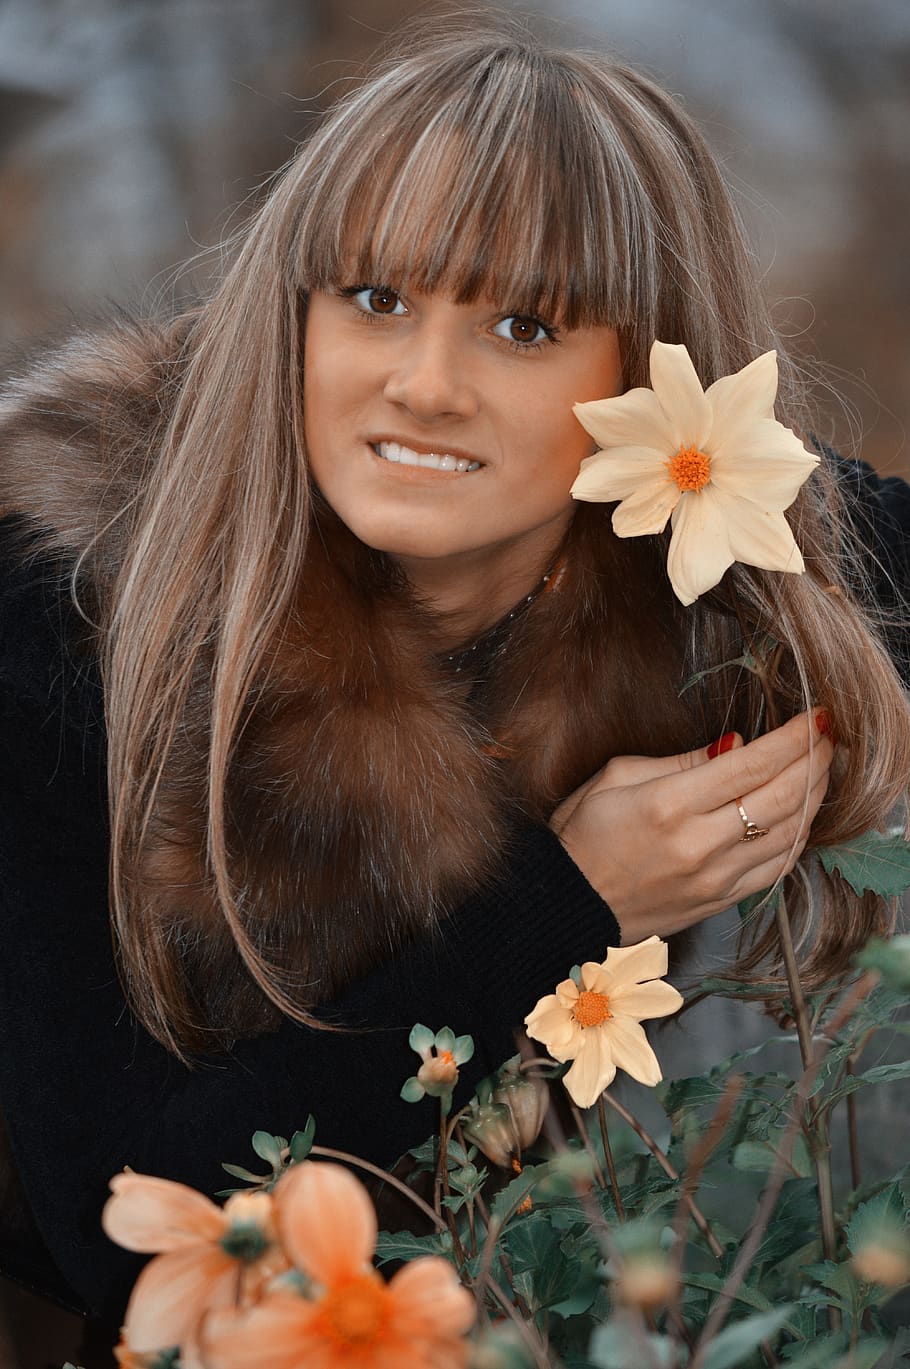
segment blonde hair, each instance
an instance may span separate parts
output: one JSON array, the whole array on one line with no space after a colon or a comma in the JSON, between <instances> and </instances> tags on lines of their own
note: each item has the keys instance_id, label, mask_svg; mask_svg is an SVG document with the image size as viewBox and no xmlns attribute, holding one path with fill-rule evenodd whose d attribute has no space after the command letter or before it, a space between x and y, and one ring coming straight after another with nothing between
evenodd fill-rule
<instances>
[{"instance_id":1,"label":"blonde hair","mask_svg":"<svg viewBox=\"0 0 910 1369\"><path fill-rule=\"evenodd\" d=\"M304 568L312 508L303 425L302 364L307 293L343 283L409 285L469 300L485 293L513 311L540 315L563 326L606 324L619 331L626 386L647 384L651 341L684 342L705 385L777 346L781 368L780 419L808 432L799 379L769 321L731 199L704 140L676 103L646 78L596 55L551 50L510 24L468 31L450 25L415 34L339 102L289 164L243 235L220 286L192 320L163 439L132 521L129 547L114 593L104 662L109 720L113 916L125 980L136 1010L149 1029L177 1053L205 1041L191 994L179 977L179 946L143 893L142 869L156 838L156 807L176 742L191 715L204 719L208 868L213 895L244 967L267 999L298 1020L314 1020L243 917L226 834L225 787L231 759L271 645L279 638ZM846 542L832 547L828 521L836 497L829 479L812 481L791 513L810 569L805 577L772 576L738 566L718 592L675 619L694 671L741 654L741 637L729 595L737 593L752 632L773 634L790 652L775 688L783 712L806 699L826 703L848 760L812 838L828 842L880 824L903 790L910 757L907 711L894 669L844 583ZM804 944L808 981L815 984L844 965L849 952L882 919L879 908L832 887L825 896L836 909ZM774 977L775 932L761 924L739 970ZM760 726L761 704L753 688L736 686L733 711L745 730ZM706 716L726 722L731 690L704 691ZM651 711L665 708L666 694L654 693ZM680 733L679 750L698 741Z\"/></svg>"}]
</instances>

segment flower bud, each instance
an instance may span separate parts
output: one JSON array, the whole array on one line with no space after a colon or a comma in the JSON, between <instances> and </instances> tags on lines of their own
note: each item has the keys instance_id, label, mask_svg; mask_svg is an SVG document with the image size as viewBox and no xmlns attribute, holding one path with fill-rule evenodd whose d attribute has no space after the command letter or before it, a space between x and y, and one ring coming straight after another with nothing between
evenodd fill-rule
<instances>
[{"instance_id":1,"label":"flower bud","mask_svg":"<svg viewBox=\"0 0 910 1369\"><path fill-rule=\"evenodd\" d=\"M462 1130L466 1140L474 1144L494 1163L503 1168L510 1168L520 1152L520 1145L510 1109L502 1103L479 1104L472 1101L470 1113L462 1123Z\"/></svg>"},{"instance_id":2,"label":"flower bud","mask_svg":"<svg viewBox=\"0 0 910 1369\"><path fill-rule=\"evenodd\" d=\"M679 1272L661 1252L653 1250L625 1257L614 1283L616 1294L619 1300L627 1306L635 1306L645 1313L656 1311L668 1305L678 1295L680 1288Z\"/></svg>"},{"instance_id":3,"label":"flower bud","mask_svg":"<svg viewBox=\"0 0 910 1369\"><path fill-rule=\"evenodd\" d=\"M427 1093L433 1096L452 1093L459 1076L458 1068L450 1053L445 1053L438 1056L431 1056L422 1063L417 1072L417 1079Z\"/></svg>"},{"instance_id":4,"label":"flower bud","mask_svg":"<svg viewBox=\"0 0 910 1369\"><path fill-rule=\"evenodd\" d=\"M539 1135L549 1103L549 1093L545 1081L539 1077L510 1072L502 1076L492 1094L492 1102L503 1104L510 1110L521 1150L526 1149L534 1143Z\"/></svg>"},{"instance_id":5,"label":"flower bud","mask_svg":"<svg viewBox=\"0 0 910 1369\"><path fill-rule=\"evenodd\" d=\"M852 1266L857 1277L866 1282L897 1290L910 1282L910 1243L905 1237L884 1235L879 1240L871 1240L859 1248L852 1256Z\"/></svg>"}]
</instances>

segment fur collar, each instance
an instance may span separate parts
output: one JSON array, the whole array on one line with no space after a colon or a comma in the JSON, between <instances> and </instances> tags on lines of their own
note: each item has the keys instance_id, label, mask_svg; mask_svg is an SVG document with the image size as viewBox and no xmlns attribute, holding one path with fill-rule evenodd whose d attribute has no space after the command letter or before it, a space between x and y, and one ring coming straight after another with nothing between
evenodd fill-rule
<instances>
[{"instance_id":1,"label":"fur collar","mask_svg":"<svg viewBox=\"0 0 910 1369\"><path fill-rule=\"evenodd\" d=\"M422 612L399 587L363 590L365 549L339 527L328 538L315 538L295 610L273 654L238 749L227 795L231 841L245 914L270 951L284 947L312 1002L324 999L419 928L431 924L493 873L516 816L540 820L619 749L668 753L688 743L683 709L672 697L654 708L655 681L681 677L681 634L651 538L621 544L609 531L609 509L586 505L577 510L557 588L541 595L521 617L482 690L469 699L426 652ZM76 339L9 387L0 406L0 507L29 515L56 549L83 556L86 572L103 600L122 554L122 512L136 496L167 407L166 397L184 342L183 330L124 324L112 332ZM196 700L162 795L145 874L158 916L168 921L189 959L198 958L197 992L209 1021L238 1013L246 1025L258 1011L263 1028L274 1014L255 989L237 1004L237 977L223 972L233 949L205 886L204 700ZM633 586L652 585L648 604ZM653 624L645 638L640 626L645 613Z\"/></svg>"}]
</instances>

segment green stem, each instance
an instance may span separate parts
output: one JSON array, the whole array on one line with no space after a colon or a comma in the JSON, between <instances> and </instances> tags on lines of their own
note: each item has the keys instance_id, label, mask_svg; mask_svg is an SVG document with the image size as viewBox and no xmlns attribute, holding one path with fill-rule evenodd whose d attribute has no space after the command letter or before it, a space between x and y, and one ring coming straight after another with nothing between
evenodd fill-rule
<instances>
[{"instance_id":1,"label":"green stem","mask_svg":"<svg viewBox=\"0 0 910 1369\"><path fill-rule=\"evenodd\" d=\"M446 1231L446 1225L441 1216L411 1189L407 1185L385 1170L350 1153L317 1145L313 1145L310 1154L339 1160L361 1169L389 1184L415 1204L439 1231Z\"/></svg>"},{"instance_id":2,"label":"green stem","mask_svg":"<svg viewBox=\"0 0 910 1369\"><path fill-rule=\"evenodd\" d=\"M617 1218L621 1222L625 1221L625 1212L622 1200L609 1136L604 1099L602 1093L597 1102L599 1126L606 1164L611 1186Z\"/></svg>"}]
</instances>

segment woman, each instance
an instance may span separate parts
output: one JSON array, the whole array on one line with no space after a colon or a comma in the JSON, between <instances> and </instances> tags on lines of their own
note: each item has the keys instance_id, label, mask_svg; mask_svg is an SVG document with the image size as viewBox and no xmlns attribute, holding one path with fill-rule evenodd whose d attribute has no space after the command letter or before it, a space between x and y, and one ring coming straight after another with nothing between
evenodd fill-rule
<instances>
[{"instance_id":1,"label":"woman","mask_svg":"<svg viewBox=\"0 0 910 1369\"><path fill-rule=\"evenodd\" d=\"M900 682L856 596L887 598L888 572L905 575L906 493L855 471L856 511L875 554L852 560L831 463L811 479L789 514L808 567L803 577L733 567L716 591L683 610L667 586L663 538L616 539L603 504L574 505L568 490L592 445L570 407L647 383L651 342L685 343L704 385L775 346L726 190L698 134L671 100L641 77L591 57L548 52L519 33L477 30L420 36L339 104L279 179L212 298L188 317L79 338L10 387L4 410L5 603L3 900L10 952L0 972L7 1034L0 1072L0 1106L9 1134L3 1270L73 1304L118 1317L133 1269L97 1226L109 1176L124 1165L216 1190L221 1159L241 1160L256 1126L288 1134L315 1112L321 1141L387 1162L429 1131L430 1117L396 1099L413 1066L405 1038L417 1019L475 1035L474 1079L510 1053L513 1027L574 961L602 958L606 946L687 928L790 871L804 846L880 824L905 786L910 738ZM810 983L843 968L882 913L839 892L803 952ZM768 731L757 686L733 668L681 692L685 678L740 655L745 625L782 643L774 696L784 724ZM809 433L795 373L782 356L781 421ZM774 970L775 938L760 926L739 971ZM742 842L744 820L770 829L760 842Z\"/></svg>"}]
</instances>

